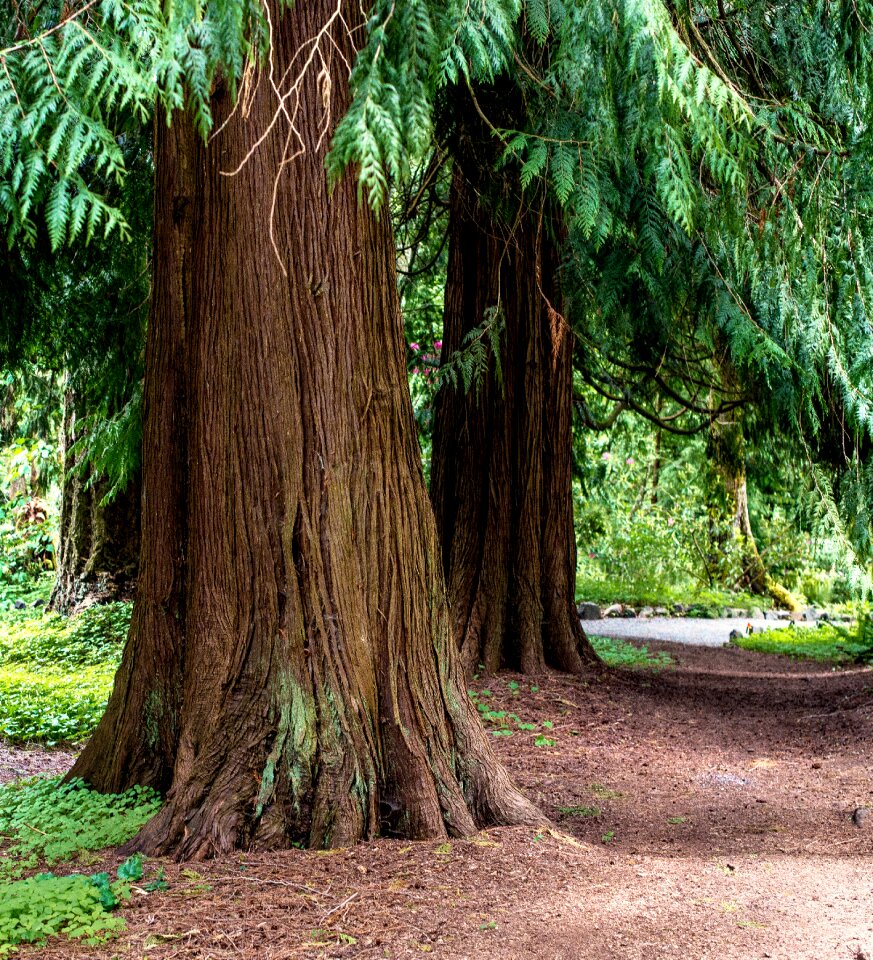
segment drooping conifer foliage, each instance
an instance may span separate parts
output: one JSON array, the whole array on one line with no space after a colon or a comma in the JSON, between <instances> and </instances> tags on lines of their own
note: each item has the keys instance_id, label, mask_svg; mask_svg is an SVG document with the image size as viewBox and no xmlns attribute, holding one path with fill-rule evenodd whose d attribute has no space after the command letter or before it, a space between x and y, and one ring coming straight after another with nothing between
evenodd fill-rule
<instances>
[{"instance_id":1,"label":"drooping conifer foliage","mask_svg":"<svg viewBox=\"0 0 873 960\"><path fill-rule=\"evenodd\" d=\"M664 257L674 249L663 229L665 219L699 240L723 289L716 320L729 335L739 362L752 361L758 375L791 392L782 377L817 371L803 391L810 404L827 376L859 423L867 424L865 312L866 163L871 11L864 2L734 5L718 2L683 5L650 0L599 0L593 3L504 0L483 4L422 0L396 4L381 0L370 6L365 45L352 70L353 103L336 134L328 165L335 176L349 162L358 163L361 188L375 204L431 142L435 104L449 86L510 73L523 88L527 106L525 130L494 124L508 161L519 162L523 185L546 177L573 234L600 249L608 237L625 237L637 255L628 266L663 299L669 298L671 279ZM43 214L51 244L127 223L105 184L123 176L128 166L119 134L124 117L146 117L158 98L166 109L188 97L201 133L209 128L208 93L220 68L223 83L242 83L247 54L267 44L269 27L258 4L186 2L162 10L147 0L125 4L105 0L78 5L18 4L5 23L0 78L0 114L4 124L0 198L8 235L32 237ZM521 36L550 47L546 70L527 63ZM620 290L599 289L600 300L626 300Z\"/></svg>"},{"instance_id":2,"label":"drooping conifer foliage","mask_svg":"<svg viewBox=\"0 0 873 960\"><path fill-rule=\"evenodd\" d=\"M566 313L579 336L597 347L606 336L612 344L595 366L644 340L650 356L632 359L644 369L656 367L678 313L687 308L689 263L705 309L691 320L704 347L722 335L743 381L805 441L811 460L828 449L848 450L851 469L840 485L857 507L865 481L859 440L834 437L833 424L850 423L849 433L870 431L869 275L865 262L869 217L870 8L854 3L753 4L750 8L719 2L685 5L644 0L521 3L511 36L501 26L502 4L493 4L491 42L471 46L471 58L486 81L503 70L522 93L525 107L517 128L485 107L482 117L502 149L505 167L516 166L524 189L543 179L563 212L569 243L563 287L569 302ZM450 100L447 83L470 84L470 77L437 71L441 23L427 4L408 4L403 30L418 39L409 58L391 4L374 4L369 43L353 78L359 95L340 130L335 157L360 162L363 186L377 200L385 189L385 170L401 176L404 156L426 140L431 111L408 110L408 99ZM865 522L852 524L859 546L869 537ZM639 389L626 376L616 377L619 392ZM537 44L548 49L547 57L530 56Z\"/></svg>"},{"instance_id":3,"label":"drooping conifer foliage","mask_svg":"<svg viewBox=\"0 0 873 960\"><path fill-rule=\"evenodd\" d=\"M359 99L338 133L343 157L357 160L372 198L385 190L384 169L402 177L402 161L426 139L421 114L404 107L404 96L434 98L451 129L467 98L467 86L490 146L472 162L490 170L492 188L474 188L483 233L506 233L507 256L519 255L514 233L527 215L557 206L567 239L561 276L565 316L579 341L576 356L580 374L616 404L684 433L705 429L716 435L722 418L735 422L742 405L763 404L774 424L784 420L808 446L828 445L834 398L862 432L866 375L847 344L858 340L866 357L866 320L856 304L830 291L827 276L843 253L842 235L862 237L867 225L853 166L864 154L863 119L867 96L867 37L862 10L809 4L789 14L777 5L762 5L751 12L719 4L684 6L647 2L523 4L509 48L498 41L475 51L484 81L494 79L495 54L505 75L497 98L465 77L442 77L446 90L409 75L416 62L392 43L393 9L373 14L371 60L359 60ZM456 369L464 371L470 411L478 409L470 376L498 378L508 358L492 347L490 368L483 367L489 311L499 309L500 293L484 297L442 359L457 392ZM441 488L456 466L451 442L434 454L433 474L448 505L467 495L495 502L482 483ZM459 611L465 625L502 605L479 597L468 571ZM747 542L753 589L768 593L747 520L735 525ZM437 20L404 25L421 39L416 49L436 51ZM443 427L443 436L489 435L470 426L469 413ZM482 195L502 191L505 225L494 225ZM462 546L449 533L445 556L485 557L490 551ZM478 398L479 417L486 423L497 395ZM528 557L507 528L500 536L517 556ZM725 389L720 371L726 366L740 374ZM461 505L437 516L475 515ZM382 113L372 105L388 87L399 95L382 98ZM532 264L525 280L531 289L539 282ZM452 354L467 334L470 349ZM446 383L437 407L446 409ZM447 558L450 583L458 573ZM455 155L461 171L470 158Z\"/></svg>"}]
</instances>

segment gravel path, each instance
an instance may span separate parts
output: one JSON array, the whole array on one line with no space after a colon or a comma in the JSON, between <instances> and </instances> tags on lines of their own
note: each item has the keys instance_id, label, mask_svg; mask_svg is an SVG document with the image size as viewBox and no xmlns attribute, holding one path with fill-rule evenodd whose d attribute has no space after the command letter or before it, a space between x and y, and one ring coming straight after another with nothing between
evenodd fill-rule
<instances>
[{"instance_id":1,"label":"gravel path","mask_svg":"<svg viewBox=\"0 0 873 960\"><path fill-rule=\"evenodd\" d=\"M787 622L761 619L737 618L725 618L717 619L653 617L649 618L610 618L593 621L583 621L582 624L587 633L597 636L604 636L628 640L652 640L669 641L691 645L718 647L726 643L732 630L745 631L747 624L751 623L755 631L789 626ZM795 625L799 629L815 625L807 622L800 622Z\"/></svg>"}]
</instances>

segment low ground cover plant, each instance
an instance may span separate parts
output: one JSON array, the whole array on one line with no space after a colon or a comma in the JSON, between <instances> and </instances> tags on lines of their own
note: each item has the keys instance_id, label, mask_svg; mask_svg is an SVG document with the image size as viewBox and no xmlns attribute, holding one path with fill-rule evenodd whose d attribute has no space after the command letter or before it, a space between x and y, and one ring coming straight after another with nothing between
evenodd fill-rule
<instances>
[{"instance_id":1,"label":"low ground cover plant","mask_svg":"<svg viewBox=\"0 0 873 960\"><path fill-rule=\"evenodd\" d=\"M0 786L0 951L0 957L9 956L20 943L38 943L50 936L84 937L92 943L124 927L124 920L112 912L130 897L130 884L143 878L142 858L137 854L120 865L113 879L106 873L58 875L46 871L34 873L38 868L85 858L88 852L122 844L133 837L160 807L160 797L152 790L138 786L123 794L103 795L90 790L79 779L62 784L58 778L44 779L35 778Z\"/></svg>"},{"instance_id":2,"label":"low ground cover plant","mask_svg":"<svg viewBox=\"0 0 873 960\"><path fill-rule=\"evenodd\" d=\"M160 796L150 788L137 786L121 794L102 794L91 790L80 780L75 779L63 784L59 778L30 778L0 786L0 835L3 855L0 861L0 883L12 880L41 865L51 866L70 860L84 852L122 844L133 837L160 808Z\"/></svg>"},{"instance_id":3,"label":"low ground cover plant","mask_svg":"<svg viewBox=\"0 0 873 960\"><path fill-rule=\"evenodd\" d=\"M554 746L555 740L546 733L552 730L554 723L550 719L537 723L528 721L515 712L496 708L491 699L493 695L491 690L484 688L480 690L470 689L468 692L476 707L483 722L494 737L512 737L516 732L532 735L535 747ZM522 699L522 684L513 680L506 683L507 690L514 699ZM535 684L526 685L532 693L536 693L540 688Z\"/></svg>"},{"instance_id":4,"label":"low ground cover plant","mask_svg":"<svg viewBox=\"0 0 873 960\"><path fill-rule=\"evenodd\" d=\"M98 943L105 935L125 927L125 920L109 912L130 897L129 884L120 879L111 883L108 874L56 876L50 872L0 886L3 898L0 902L0 957L9 956L20 943L40 943L50 936L64 935L70 938L85 937L88 943Z\"/></svg>"},{"instance_id":5,"label":"low ground cover plant","mask_svg":"<svg viewBox=\"0 0 873 960\"><path fill-rule=\"evenodd\" d=\"M74 673L55 670L36 671L12 666L0 666L0 736L13 743L43 742L52 747L58 743L81 741L92 732L105 710L116 667L114 665L82 668Z\"/></svg>"},{"instance_id":6,"label":"low ground cover plant","mask_svg":"<svg viewBox=\"0 0 873 960\"><path fill-rule=\"evenodd\" d=\"M599 657L610 667L661 668L671 665L674 660L665 652L649 653L647 646L638 646L632 643L620 639L595 636L589 636L589 640Z\"/></svg>"}]
</instances>

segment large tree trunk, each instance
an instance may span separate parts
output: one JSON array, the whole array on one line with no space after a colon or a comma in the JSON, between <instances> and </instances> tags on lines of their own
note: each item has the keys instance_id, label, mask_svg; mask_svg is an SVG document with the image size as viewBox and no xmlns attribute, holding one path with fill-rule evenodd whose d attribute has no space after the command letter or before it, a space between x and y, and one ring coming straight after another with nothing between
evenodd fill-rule
<instances>
[{"instance_id":1,"label":"large tree trunk","mask_svg":"<svg viewBox=\"0 0 873 960\"><path fill-rule=\"evenodd\" d=\"M559 293L555 280L556 256L545 225L526 208L518 211L511 224L504 224L481 198L480 188L458 163L451 192L449 254L442 356L446 364L465 346L465 338L489 316L499 316L502 325L499 368L490 352L487 373L469 389L446 382L436 399L431 488L448 587L453 631L468 674L481 663L489 672L504 666L535 673L547 665L576 674L596 658L583 632L575 608L576 549L573 523L571 458L572 394L572 341L567 324L558 311Z\"/></svg>"},{"instance_id":2,"label":"large tree trunk","mask_svg":"<svg viewBox=\"0 0 873 960\"><path fill-rule=\"evenodd\" d=\"M324 168L326 107L334 121L347 108L347 63L352 57L346 23L360 32L361 10L350 0L322 35L336 8L334 0L309 0L282 12L272 3L274 75L288 91L303 60L294 53L316 42L331 71L329 84L311 68L301 81L298 113L285 100L285 115L236 175L230 176L272 121L278 103L263 76L245 110L234 111L227 91L217 91L213 105L219 135L207 146L195 140L185 116L156 131L157 191L154 300L148 336L145 411L143 546L140 581L132 630L107 713L72 772L105 791L147 782L169 791L166 806L135 841L144 850L196 858L242 846L341 845L382 832L420 838L467 834L485 824L541 820L496 761L467 695L451 637L436 533L421 468L406 377L389 220L357 205L355 184L348 178L329 192ZM302 143L284 125L292 114ZM283 166L299 145L306 150Z\"/></svg>"},{"instance_id":3,"label":"large tree trunk","mask_svg":"<svg viewBox=\"0 0 873 960\"><path fill-rule=\"evenodd\" d=\"M83 437L81 426L83 401L68 389L64 402L63 487L55 582L49 606L60 612L68 613L96 602L106 602L131 598L135 584L138 567L139 545L140 492L138 479L112 498L109 503L104 503L108 485L106 480L76 469L77 454L73 445Z\"/></svg>"}]
</instances>

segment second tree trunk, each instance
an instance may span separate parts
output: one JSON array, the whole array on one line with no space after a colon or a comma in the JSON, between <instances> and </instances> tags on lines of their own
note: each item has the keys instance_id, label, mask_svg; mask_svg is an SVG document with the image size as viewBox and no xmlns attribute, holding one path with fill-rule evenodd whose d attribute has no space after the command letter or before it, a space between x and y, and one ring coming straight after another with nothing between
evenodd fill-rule
<instances>
[{"instance_id":1,"label":"second tree trunk","mask_svg":"<svg viewBox=\"0 0 873 960\"><path fill-rule=\"evenodd\" d=\"M545 226L535 213L523 209L505 226L491 214L459 167L454 176L451 196L449 257L443 341L444 363L466 347L465 338L489 317L500 326L500 365L490 354L487 373L468 390L446 381L436 400L431 493L437 518L450 602L453 631L468 675L481 664L490 672L504 666L535 674L547 665L576 674L596 658L581 628L575 608L576 549L573 522L571 457L572 336L558 309L559 295L555 279L556 255Z\"/></svg>"}]
</instances>

